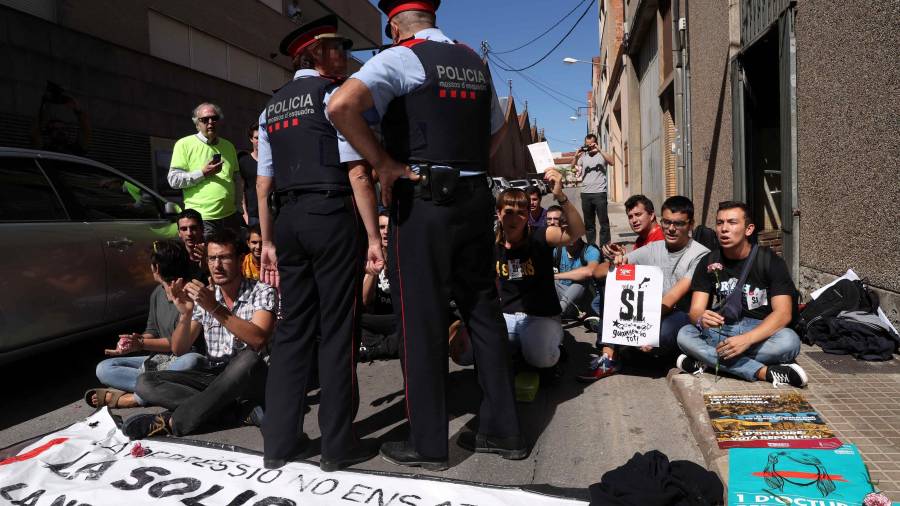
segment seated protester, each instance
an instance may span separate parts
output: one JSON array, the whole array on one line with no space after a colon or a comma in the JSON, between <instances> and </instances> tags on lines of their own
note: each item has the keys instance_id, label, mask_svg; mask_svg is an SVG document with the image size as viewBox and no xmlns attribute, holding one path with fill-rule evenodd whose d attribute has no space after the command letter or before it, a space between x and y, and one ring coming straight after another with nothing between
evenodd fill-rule
<instances>
[{"instance_id":1,"label":"seated protester","mask_svg":"<svg viewBox=\"0 0 900 506\"><path fill-rule=\"evenodd\" d=\"M139 374L146 371L163 370L179 371L193 369L203 360L203 355L192 351L178 357L171 355L171 339L179 314L174 305L170 285L173 280L188 277L191 268L187 253L182 244L175 240L154 242L150 266L155 281L159 284L151 294L146 328L142 334L135 333L120 335L117 348L105 350L105 354L113 357L100 362L95 370L100 383L112 388L99 388L88 390L85 395L85 401L92 407L128 408L147 405L143 399L134 393ZM146 352L135 355L121 356L137 352Z\"/></svg>"},{"instance_id":2,"label":"seated protester","mask_svg":"<svg viewBox=\"0 0 900 506\"><path fill-rule=\"evenodd\" d=\"M626 214L632 231L638 235L633 249L638 249L650 243L664 240L664 234L657 221L653 203L646 196L638 194L628 198L625 203ZM603 246L602 250L604 257L611 260L617 255L626 253L623 245L611 243Z\"/></svg>"},{"instance_id":3,"label":"seated protester","mask_svg":"<svg viewBox=\"0 0 900 506\"><path fill-rule=\"evenodd\" d=\"M569 246L555 248L553 253L556 291L559 298L563 318L581 316L584 312L581 307L587 309L590 302L590 279L576 279L571 276L571 272L577 269L586 267L592 270L600 262L600 250L594 245L585 243L581 238L577 238L573 244ZM564 230L567 226L562 216L562 208L554 205L547 209L547 224L561 226Z\"/></svg>"},{"instance_id":4,"label":"seated protester","mask_svg":"<svg viewBox=\"0 0 900 506\"><path fill-rule=\"evenodd\" d=\"M644 352L652 352L658 355L670 355L674 359L679 350L676 341L679 330L691 321L687 313L691 300L690 294L692 277L703 256L709 253L708 249L692 239L690 233L693 225L694 207L690 199L682 196L672 196L664 202L662 208L662 228L665 232L664 241L656 241L625 255L618 255L613 263L618 264L650 265L659 267L663 273L662 316L658 348L647 346L639 348ZM602 353L592 364L591 372L577 377L580 381L591 382L616 373L619 369L620 361L617 356L617 346L600 342ZM594 278L603 280L609 272L609 265L605 263L594 269Z\"/></svg>"},{"instance_id":5,"label":"seated protester","mask_svg":"<svg viewBox=\"0 0 900 506\"><path fill-rule=\"evenodd\" d=\"M626 212L631 230L639 236L634 244L634 250L650 243L664 240L664 234L657 221L653 202L643 195L634 195L626 200L625 204ZM599 331L599 324L602 313L602 302L603 292L601 288L597 293L591 303L591 309L596 316L590 316L584 320L592 331ZM611 261L618 255L624 255L627 251L622 244L610 243L603 246L601 250L603 258ZM577 280L589 279L596 269L582 267L571 273L567 278Z\"/></svg>"},{"instance_id":6,"label":"seated protester","mask_svg":"<svg viewBox=\"0 0 900 506\"><path fill-rule=\"evenodd\" d=\"M253 224L248 230L246 243L249 250L244 256L241 267L241 272L245 279L259 281L259 272L260 268L262 244L261 233L259 224Z\"/></svg>"},{"instance_id":7,"label":"seated protester","mask_svg":"<svg viewBox=\"0 0 900 506\"><path fill-rule=\"evenodd\" d=\"M391 296L391 288L387 271L383 270L377 275L365 274L363 281L363 293L362 297L364 309L360 319L360 329L361 337L358 358L359 362L368 362L380 359L399 359L399 336ZM461 324L460 317L451 309L449 321L453 322L449 329L449 349L451 358L459 365L471 365L473 361L471 347L466 329ZM378 216L383 253L387 255L389 212L383 209Z\"/></svg>"},{"instance_id":8,"label":"seated protester","mask_svg":"<svg viewBox=\"0 0 900 506\"><path fill-rule=\"evenodd\" d=\"M165 407L168 411L157 414L143 414L130 417L123 425L123 433L133 439L141 439L156 434L186 435L196 431L204 422L211 422L227 408L242 400L249 400L249 404L262 403L266 368L263 355L274 328L276 300L275 289L261 282L247 280L241 275L237 239L232 231L224 229L207 236L207 257L210 267L210 287L196 280L188 283L178 279L171 284L175 305L181 315L172 337L172 352L177 355L184 354L203 331L207 347L205 368L196 370L147 372L139 377L136 392L149 403Z\"/></svg>"},{"instance_id":9,"label":"seated protester","mask_svg":"<svg viewBox=\"0 0 900 506\"><path fill-rule=\"evenodd\" d=\"M366 273L363 280L362 297L364 309L360 319L360 332L361 336L358 359L361 363L380 359L389 359L398 358L399 342L399 337L393 309L389 279L387 270L383 269L378 275ZM383 254L387 254L389 219L389 214L388 210L379 211L378 222Z\"/></svg>"},{"instance_id":10,"label":"seated protester","mask_svg":"<svg viewBox=\"0 0 900 506\"><path fill-rule=\"evenodd\" d=\"M556 247L569 244L584 233L584 224L579 213L562 191L560 172L549 168L545 173L545 177L552 186L552 193L561 205L569 225L567 231L557 226L540 227L534 228L528 225L528 200L524 191L514 188L505 189L497 198L497 213L501 225L498 231L495 251L500 297L510 341L519 348L526 363L537 368L547 368L555 366L559 358L563 331L559 317L561 309L553 281L552 250Z\"/></svg>"},{"instance_id":11,"label":"seated protester","mask_svg":"<svg viewBox=\"0 0 900 506\"><path fill-rule=\"evenodd\" d=\"M525 189L529 204L528 225L532 227L545 227L547 211L540 205L541 201L541 194L539 189L533 185Z\"/></svg>"},{"instance_id":12,"label":"seated protester","mask_svg":"<svg viewBox=\"0 0 900 506\"><path fill-rule=\"evenodd\" d=\"M720 203L716 217L716 232L720 247L712 252L699 263L693 277L690 316L692 323L681 328L677 338L678 345L684 354L678 357L676 365L685 372L700 373L706 368L718 368L748 381L765 380L776 386L787 384L797 387L806 386L808 379L805 371L793 361L800 351L800 338L788 327L793 317L795 288L785 261L769 249L751 244L749 239L755 228L746 203L732 201Z\"/></svg>"},{"instance_id":13,"label":"seated protester","mask_svg":"<svg viewBox=\"0 0 900 506\"><path fill-rule=\"evenodd\" d=\"M203 220L199 212L193 209L186 209L177 216L176 223L179 238L184 246L191 263L191 273L185 280L198 279L205 279L208 275L208 269L205 261L206 249Z\"/></svg>"}]
</instances>

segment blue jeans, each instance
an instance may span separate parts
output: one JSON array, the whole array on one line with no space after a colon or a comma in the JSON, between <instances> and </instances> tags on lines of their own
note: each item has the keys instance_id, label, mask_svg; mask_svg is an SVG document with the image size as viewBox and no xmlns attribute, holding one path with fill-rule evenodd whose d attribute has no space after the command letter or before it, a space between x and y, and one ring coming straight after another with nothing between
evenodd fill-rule
<instances>
[{"instance_id":1,"label":"blue jeans","mask_svg":"<svg viewBox=\"0 0 900 506\"><path fill-rule=\"evenodd\" d=\"M529 315L522 313L504 313L510 343L516 348L520 349L523 357L528 364L538 368L547 368L555 365L559 359L560 353L559 347L563 337L563 331L559 317L545 317Z\"/></svg>"},{"instance_id":2,"label":"blue jeans","mask_svg":"<svg viewBox=\"0 0 900 506\"><path fill-rule=\"evenodd\" d=\"M138 376L141 374L141 367L148 356L136 356L114 357L101 361L96 368L96 376L101 383L109 387L129 392L135 392ZM204 359L204 355L190 352L174 359L166 369L180 371L194 369ZM134 397L139 406L143 406L145 402L135 393Z\"/></svg>"},{"instance_id":3,"label":"blue jeans","mask_svg":"<svg viewBox=\"0 0 900 506\"><path fill-rule=\"evenodd\" d=\"M719 369L749 381L757 381L756 373L762 368L768 365L792 362L800 352L800 338L794 331L788 328L783 328L765 340L750 347L740 356L726 361L719 362ZM682 327L677 336L677 344L684 353L703 362L708 366L715 367L718 357L716 350L716 345L728 337L746 333L759 325L761 320L750 318L743 318L734 324L727 324L717 329L706 329L701 332L695 325L689 324Z\"/></svg>"}]
</instances>

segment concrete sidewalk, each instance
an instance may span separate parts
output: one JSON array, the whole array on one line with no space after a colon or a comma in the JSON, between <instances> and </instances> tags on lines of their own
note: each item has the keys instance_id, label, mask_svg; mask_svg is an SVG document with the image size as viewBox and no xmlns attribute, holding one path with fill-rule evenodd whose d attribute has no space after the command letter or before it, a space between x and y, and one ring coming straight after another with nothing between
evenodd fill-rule
<instances>
[{"instance_id":1,"label":"concrete sidewalk","mask_svg":"<svg viewBox=\"0 0 900 506\"><path fill-rule=\"evenodd\" d=\"M779 390L800 391L844 442L855 444L863 455L875 487L897 502L900 497L900 390L900 362L893 360L886 362L870 362L858 361L849 356L827 355L817 347L803 345L796 362L805 369L809 377L809 384L803 390L786 387ZM691 429L709 469L718 473L726 487L728 483L728 452L718 448L703 399L703 393L721 393L774 392L772 385L764 382L751 383L722 376L716 382L711 372L696 376L672 369L668 376L669 385L686 413Z\"/></svg>"},{"instance_id":2,"label":"concrete sidewalk","mask_svg":"<svg viewBox=\"0 0 900 506\"><path fill-rule=\"evenodd\" d=\"M843 442L856 444L863 456L875 486L895 501L900 500L900 361L870 362L856 360L851 357L825 354L819 347L803 345L797 361L806 371L809 377L809 385L803 389L786 388L802 392ZM728 481L728 452L718 448L703 399L704 393L774 391L771 384L762 382L751 383L723 376L716 382L712 374L705 374L698 377L673 369L668 374L668 382L678 401L682 404L693 434L709 469L718 472L726 488ZM623 203L610 202L609 213L613 242L633 242L636 236L629 227Z\"/></svg>"}]
</instances>

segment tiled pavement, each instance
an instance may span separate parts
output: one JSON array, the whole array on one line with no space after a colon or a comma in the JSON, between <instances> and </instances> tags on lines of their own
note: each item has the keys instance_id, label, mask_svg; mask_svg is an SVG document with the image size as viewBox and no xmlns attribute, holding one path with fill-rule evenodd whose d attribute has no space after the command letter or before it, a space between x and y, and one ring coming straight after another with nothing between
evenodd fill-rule
<instances>
[{"instance_id":1,"label":"tiled pavement","mask_svg":"<svg viewBox=\"0 0 900 506\"><path fill-rule=\"evenodd\" d=\"M803 389L793 389L801 392L843 441L857 445L864 458L874 485L895 501L900 500L900 360L878 363L858 361L848 356L825 355L819 348L804 345L797 361L809 374L809 385ZM772 384L761 382L749 383L741 380L720 377L718 381L709 373L697 377L672 370L669 377L670 384L681 402L692 425L692 430L710 467L723 474L723 482L727 482L727 452L717 448L701 396L706 393L773 391Z\"/></svg>"}]
</instances>

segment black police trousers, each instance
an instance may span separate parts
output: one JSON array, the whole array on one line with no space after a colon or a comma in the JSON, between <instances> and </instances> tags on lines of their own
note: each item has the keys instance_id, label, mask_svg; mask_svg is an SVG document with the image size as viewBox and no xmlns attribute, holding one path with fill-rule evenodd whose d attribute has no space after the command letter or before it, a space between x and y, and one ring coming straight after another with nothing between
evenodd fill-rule
<instances>
[{"instance_id":1,"label":"black police trousers","mask_svg":"<svg viewBox=\"0 0 900 506\"><path fill-rule=\"evenodd\" d=\"M358 323L361 304L361 287L365 243L363 229L351 196L305 193L291 199L283 205L275 221L274 238L277 251L283 319L277 323L272 341L266 391L266 407L262 428L265 458L289 458L295 446L305 410L307 385L314 367L316 339L320 339L318 350L318 367L321 390L319 409L319 425L322 436L321 453L323 458L342 459L358 442L351 426L359 403L355 355L358 345Z\"/></svg>"},{"instance_id":2,"label":"black police trousers","mask_svg":"<svg viewBox=\"0 0 900 506\"><path fill-rule=\"evenodd\" d=\"M501 312L495 280L493 223L494 201L484 177L468 177L459 179L452 203L440 205L415 195L413 182L403 179L395 183L389 233L388 258L392 300L400 334L400 357L403 362L407 416L410 428L410 441L421 456L444 459L448 454L448 423L445 398L445 386L448 369L448 303L452 296L470 334L482 397L479 412L479 432L488 436L510 437L519 435L507 331Z\"/></svg>"}]
</instances>

